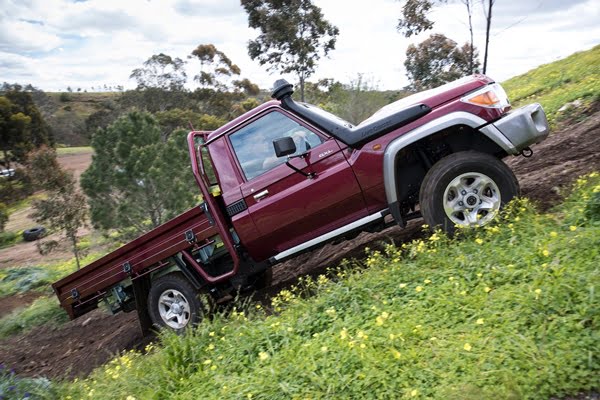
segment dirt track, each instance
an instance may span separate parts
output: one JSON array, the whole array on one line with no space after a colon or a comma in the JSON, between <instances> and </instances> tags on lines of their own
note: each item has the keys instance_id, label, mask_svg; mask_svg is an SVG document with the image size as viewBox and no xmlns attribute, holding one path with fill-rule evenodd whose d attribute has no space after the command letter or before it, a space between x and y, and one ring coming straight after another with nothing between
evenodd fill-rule
<instances>
[{"instance_id":1,"label":"dirt track","mask_svg":"<svg viewBox=\"0 0 600 400\"><path fill-rule=\"evenodd\" d=\"M97 310L79 319L52 330L41 326L29 333L0 342L0 362L7 364L24 376L45 376L53 378L84 376L122 350L142 347L148 339L141 340L135 313L108 316ZM558 201L565 188L577 177L585 173L600 169L600 112L596 112L584 122L554 134L541 144L533 147L535 153L532 158L515 157L507 160L519 179L523 194L535 200L545 209ZM344 258L355 257L360 258L367 243L373 248L378 242L389 241L401 242L420 236L420 221L413 221L405 230L394 226L376 234L363 233L353 240L327 246L296 258L274 268L274 287L278 288L291 284L299 274L316 273L337 264ZM268 297L276 288L270 288L262 297Z\"/></svg>"}]
</instances>

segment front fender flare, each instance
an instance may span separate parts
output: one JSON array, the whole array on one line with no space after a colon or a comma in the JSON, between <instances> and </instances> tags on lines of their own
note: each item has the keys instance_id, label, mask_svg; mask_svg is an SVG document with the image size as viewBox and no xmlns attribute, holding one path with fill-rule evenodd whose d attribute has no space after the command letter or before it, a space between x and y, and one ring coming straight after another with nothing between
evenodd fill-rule
<instances>
[{"instance_id":1,"label":"front fender flare","mask_svg":"<svg viewBox=\"0 0 600 400\"><path fill-rule=\"evenodd\" d=\"M452 112L431 121L406 133L390 142L387 146L384 153L383 162L384 185L388 204L390 212L398 224L404 227L405 223L400 212L400 204L398 196L397 171L397 156L400 151L411 144L440 131L458 125L465 125L478 130L490 139L509 154L517 154L518 152L509 140L492 124L486 125L487 121L473 114L465 112Z\"/></svg>"}]
</instances>

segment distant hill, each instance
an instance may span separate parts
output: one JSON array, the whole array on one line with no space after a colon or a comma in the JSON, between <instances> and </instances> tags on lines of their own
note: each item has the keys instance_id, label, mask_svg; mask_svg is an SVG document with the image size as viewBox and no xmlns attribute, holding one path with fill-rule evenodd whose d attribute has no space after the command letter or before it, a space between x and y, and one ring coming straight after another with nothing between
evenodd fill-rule
<instances>
[{"instance_id":1,"label":"distant hill","mask_svg":"<svg viewBox=\"0 0 600 400\"><path fill-rule=\"evenodd\" d=\"M75 146L84 146L89 144L90 136L86 122L91 115L98 113L110 113L119 108L118 100L122 94L118 92L72 93L64 92L60 93L52 92L34 94L34 99L46 120L52 128L56 143L60 145Z\"/></svg>"}]
</instances>

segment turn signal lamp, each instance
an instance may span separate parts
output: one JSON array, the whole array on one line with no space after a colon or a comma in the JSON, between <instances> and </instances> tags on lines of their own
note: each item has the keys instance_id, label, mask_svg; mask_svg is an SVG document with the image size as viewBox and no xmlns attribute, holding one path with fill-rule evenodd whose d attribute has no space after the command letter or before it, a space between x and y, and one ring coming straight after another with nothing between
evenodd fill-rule
<instances>
[{"instance_id":1,"label":"turn signal lamp","mask_svg":"<svg viewBox=\"0 0 600 400\"><path fill-rule=\"evenodd\" d=\"M509 107L510 103L505 91L499 84L495 83L484 87L462 98L461 101L482 107L503 109Z\"/></svg>"}]
</instances>

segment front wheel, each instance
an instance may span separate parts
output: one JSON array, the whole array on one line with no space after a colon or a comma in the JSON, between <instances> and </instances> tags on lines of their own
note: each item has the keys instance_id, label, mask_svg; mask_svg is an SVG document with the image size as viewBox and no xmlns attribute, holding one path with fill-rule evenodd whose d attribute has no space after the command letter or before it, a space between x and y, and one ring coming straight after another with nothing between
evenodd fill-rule
<instances>
[{"instance_id":1,"label":"front wheel","mask_svg":"<svg viewBox=\"0 0 600 400\"><path fill-rule=\"evenodd\" d=\"M502 206L519 194L519 188L517 180L513 173L502 161L491 155L474 151L466 151L452 154L438 161L427 173L421 185L420 192L420 204L421 212L426 223L433 227L439 226L448 233L453 233L456 226L467 227L473 227L485 225L495 218Z\"/></svg>"},{"instance_id":2,"label":"front wheel","mask_svg":"<svg viewBox=\"0 0 600 400\"><path fill-rule=\"evenodd\" d=\"M203 312L202 303L197 292L193 287L183 276L176 274L168 274L157 279L153 283L148 298L148 308L150 316L154 325L159 328L168 328L178 332L183 332L188 326L199 323L203 317Z\"/></svg>"}]
</instances>

